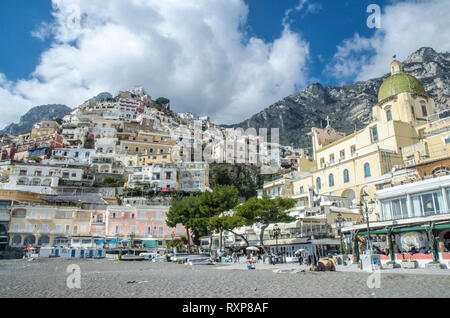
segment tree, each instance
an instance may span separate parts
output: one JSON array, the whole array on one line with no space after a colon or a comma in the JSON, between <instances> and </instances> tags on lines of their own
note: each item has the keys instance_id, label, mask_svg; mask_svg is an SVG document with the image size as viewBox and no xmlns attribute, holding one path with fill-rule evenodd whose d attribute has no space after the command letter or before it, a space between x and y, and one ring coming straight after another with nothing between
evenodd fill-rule
<instances>
[{"instance_id":1,"label":"tree","mask_svg":"<svg viewBox=\"0 0 450 318\"><path fill-rule=\"evenodd\" d=\"M242 238L245 242L248 248L249 244L246 236L242 234L235 232L235 229L244 226L253 225L245 219L235 214L233 215L226 215L216 216L211 218L209 223L212 228L218 229L222 229Z\"/></svg>"},{"instance_id":2,"label":"tree","mask_svg":"<svg viewBox=\"0 0 450 318\"><path fill-rule=\"evenodd\" d=\"M190 232L196 233L201 232L201 227L205 222L202 218L200 213L199 204L199 198L192 195L191 196L183 198L180 200L173 200L169 211L167 215L167 219L166 224L170 227L175 227L179 224L182 224L186 229L187 238L188 244L188 253L192 252L191 251L191 247Z\"/></svg>"},{"instance_id":3,"label":"tree","mask_svg":"<svg viewBox=\"0 0 450 318\"><path fill-rule=\"evenodd\" d=\"M220 236L219 248L222 249L222 239L223 227L221 223L216 221L218 220L212 218L220 216L223 213L232 210L238 203L238 190L234 186L230 185L216 185L211 192L204 192L199 198L200 210L203 216L203 217L207 219L207 228L210 238L210 249L211 251L212 237L212 233L219 230Z\"/></svg>"},{"instance_id":4,"label":"tree","mask_svg":"<svg viewBox=\"0 0 450 318\"><path fill-rule=\"evenodd\" d=\"M252 224L257 223L261 224L260 243L267 254L268 250L265 246L263 241L265 229L272 223L287 223L296 220L285 211L294 207L296 201L292 199L288 199L277 197L274 200L265 194L261 199L254 197L236 208L235 216L245 219L246 224Z\"/></svg>"}]
</instances>

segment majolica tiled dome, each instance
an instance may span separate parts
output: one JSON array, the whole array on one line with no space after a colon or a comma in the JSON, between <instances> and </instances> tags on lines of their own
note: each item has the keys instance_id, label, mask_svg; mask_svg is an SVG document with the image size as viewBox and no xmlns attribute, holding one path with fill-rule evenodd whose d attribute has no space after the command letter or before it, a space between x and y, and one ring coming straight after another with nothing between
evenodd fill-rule
<instances>
[{"instance_id":1,"label":"majolica tiled dome","mask_svg":"<svg viewBox=\"0 0 450 318\"><path fill-rule=\"evenodd\" d=\"M391 65L392 75L385 80L381 86L379 90L378 99L378 103L390 97L398 94L403 92L407 92L415 94L427 95L423 86L418 79L413 76L406 74L401 71L401 63L395 60Z\"/></svg>"}]
</instances>

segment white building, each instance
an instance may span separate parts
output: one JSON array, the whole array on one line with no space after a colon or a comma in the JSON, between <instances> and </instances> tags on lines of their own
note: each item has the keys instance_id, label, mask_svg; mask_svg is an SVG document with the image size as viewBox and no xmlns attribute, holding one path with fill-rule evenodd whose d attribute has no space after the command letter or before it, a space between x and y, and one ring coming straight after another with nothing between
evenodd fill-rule
<instances>
[{"instance_id":1,"label":"white building","mask_svg":"<svg viewBox=\"0 0 450 318\"><path fill-rule=\"evenodd\" d=\"M153 164L149 166L143 166L135 167L133 174L129 175L128 180L128 187L132 188L137 187L143 186L147 186L151 189L159 190L161 189L174 190L178 190L177 173L177 167L172 164L158 163L160 164Z\"/></svg>"},{"instance_id":2,"label":"white building","mask_svg":"<svg viewBox=\"0 0 450 318\"><path fill-rule=\"evenodd\" d=\"M88 164L90 160L90 159L95 152L95 150L93 149L78 149L64 148L60 148L58 149L54 149L52 153L52 158L59 160L66 161L69 163L82 164Z\"/></svg>"}]
</instances>

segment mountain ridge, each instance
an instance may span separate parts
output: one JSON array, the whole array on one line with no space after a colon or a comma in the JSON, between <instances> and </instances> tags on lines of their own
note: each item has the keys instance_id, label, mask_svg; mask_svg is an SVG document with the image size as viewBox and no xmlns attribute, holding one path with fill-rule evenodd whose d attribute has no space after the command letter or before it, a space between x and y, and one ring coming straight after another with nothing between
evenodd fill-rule
<instances>
[{"instance_id":1,"label":"mountain ridge","mask_svg":"<svg viewBox=\"0 0 450 318\"><path fill-rule=\"evenodd\" d=\"M307 135L313 127L322 127L327 116L330 116L332 127L349 134L364 127L371 120L371 109L378 101L378 94L379 88L383 82L390 74L387 73L381 77L339 86L330 86L324 87L319 83L313 83L309 85L302 91L290 95L271 105L243 122L233 125L229 125L225 127L240 128L280 128L280 144L289 145L296 147L311 148L311 138ZM407 58L403 64L403 71L414 76L420 80L426 91L435 101L437 110L442 110L448 108L450 97L450 52L438 53L430 47L422 47Z\"/></svg>"}]
</instances>

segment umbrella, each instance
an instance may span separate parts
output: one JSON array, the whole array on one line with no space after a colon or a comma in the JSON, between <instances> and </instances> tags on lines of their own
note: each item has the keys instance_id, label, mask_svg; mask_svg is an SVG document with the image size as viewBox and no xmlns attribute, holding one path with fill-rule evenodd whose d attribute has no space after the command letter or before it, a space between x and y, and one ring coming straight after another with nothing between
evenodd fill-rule
<instances>
[{"instance_id":1,"label":"umbrella","mask_svg":"<svg viewBox=\"0 0 450 318\"><path fill-rule=\"evenodd\" d=\"M129 239L123 239L119 242L123 242L121 243L125 242L129 242Z\"/></svg>"},{"instance_id":2,"label":"umbrella","mask_svg":"<svg viewBox=\"0 0 450 318\"><path fill-rule=\"evenodd\" d=\"M295 254L298 254L306 250L304 249L300 249L296 251Z\"/></svg>"},{"instance_id":3,"label":"umbrella","mask_svg":"<svg viewBox=\"0 0 450 318\"><path fill-rule=\"evenodd\" d=\"M31 246L28 247L24 249L24 250L28 251L37 249Z\"/></svg>"},{"instance_id":4,"label":"umbrella","mask_svg":"<svg viewBox=\"0 0 450 318\"><path fill-rule=\"evenodd\" d=\"M259 248L252 246L248 247L247 246L246 250L255 251L259 251Z\"/></svg>"},{"instance_id":5,"label":"umbrella","mask_svg":"<svg viewBox=\"0 0 450 318\"><path fill-rule=\"evenodd\" d=\"M112 241L107 242L107 244L117 244L118 242L114 240Z\"/></svg>"}]
</instances>

